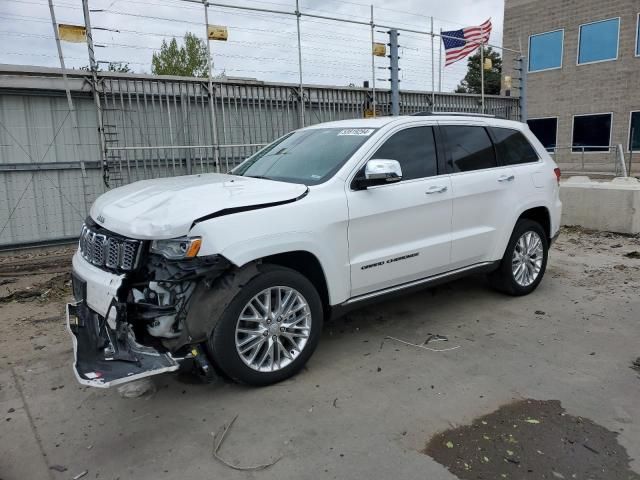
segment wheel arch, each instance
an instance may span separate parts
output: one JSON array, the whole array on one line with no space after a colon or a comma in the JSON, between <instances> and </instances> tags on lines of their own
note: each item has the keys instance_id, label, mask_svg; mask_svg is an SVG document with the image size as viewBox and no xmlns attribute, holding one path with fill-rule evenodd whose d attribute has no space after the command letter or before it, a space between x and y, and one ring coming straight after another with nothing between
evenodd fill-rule
<instances>
[{"instance_id":1,"label":"wheel arch","mask_svg":"<svg viewBox=\"0 0 640 480\"><path fill-rule=\"evenodd\" d=\"M314 286L318 292L322 301L324 310L328 312L330 305L330 299L326 275L319 259L313 253L303 250L296 250L271 255L264 257L260 260L263 263L278 265L289 268L296 271L306 277Z\"/></svg>"},{"instance_id":2,"label":"wheel arch","mask_svg":"<svg viewBox=\"0 0 640 480\"><path fill-rule=\"evenodd\" d=\"M538 207L533 207L526 210L521 213L516 222L522 219L528 219L536 222L541 225L545 233L548 242L551 238L551 217L550 212L548 208L544 206L536 206Z\"/></svg>"}]
</instances>

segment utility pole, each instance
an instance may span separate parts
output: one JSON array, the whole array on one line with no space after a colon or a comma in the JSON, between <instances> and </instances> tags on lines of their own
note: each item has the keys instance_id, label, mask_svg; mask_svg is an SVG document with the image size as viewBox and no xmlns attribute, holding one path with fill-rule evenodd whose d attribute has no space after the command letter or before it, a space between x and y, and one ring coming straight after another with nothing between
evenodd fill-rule
<instances>
[{"instance_id":1,"label":"utility pole","mask_svg":"<svg viewBox=\"0 0 640 480\"><path fill-rule=\"evenodd\" d=\"M299 0L296 0L296 8L295 12L296 18L297 40L298 58L299 82L299 89L300 107L299 112L300 118L299 122L301 128L305 126L305 106L303 84L302 61L300 20L301 14L299 10Z\"/></svg>"},{"instance_id":2,"label":"utility pole","mask_svg":"<svg viewBox=\"0 0 640 480\"><path fill-rule=\"evenodd\" d=\"M519 85L516 87L519 91L520 115L520 121L526 124L528 115L527 108L527 57L523 55L519 55L515 61L516 65L514 69L518 74Z\"/></svg>"},{"instance_id":3,"label":"utility pole","mask_svg":"<svg viewBox=\"0 0 640 480\"><path fill-rule=\"evenodd\" d=\"M220 173L220 169L219 148L217 132L217 125L215 109L215 93L212 80L212 59L209 35L208 32L209 28L208 7L209 5L207 0L203 0L205 23L205 32L207 36L207 53L209 102L211 121L213 148L214 162L216 169L216 173Z\"/></svg>"},{"instance_id":4,"label":"utility pole","mask_svg":"<svg viewBox=\"0 0 640 480\"><path fill-rule=\"evenodd\" d=\"M103 174L106 174L108 167L105 160L106 148L106 142L104 132L101 103L98 88L97 65L95 58L93 41L88 2L88 0L82 0L83 12L85 24L90 67L92 79L92 86L94 101L96 107L98 131L100 144L100 160L103 167Z\"/></svg>"},{"instance_id":5,"label":"utility pole","mask_svg":"<svg viewBox=\"0 0 640 480\"><path fill-rule=\"evenodd\" d=\"M397 116L400 114L399 89L399 70L398 39L399 33L395 28L388 31L390 42L389 41L390 53L390 68L391 96L391 112L392 116Z\"/></svg>"}]
</instances>

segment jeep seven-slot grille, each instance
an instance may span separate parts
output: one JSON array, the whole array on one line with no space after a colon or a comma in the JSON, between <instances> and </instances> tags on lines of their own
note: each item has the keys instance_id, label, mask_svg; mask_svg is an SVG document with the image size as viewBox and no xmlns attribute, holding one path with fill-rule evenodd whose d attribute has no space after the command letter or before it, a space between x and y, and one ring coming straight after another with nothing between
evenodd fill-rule
<instances>
[{"instance_id":1,"label":"jeep seven-slot grille","mask_svg":"<svg viewBox=\"0 0 640 480\"><path fill-rule=\"evenodd\" d=\"M96 266L112 270L132 271L137 267L138 259L140 253L142 242L137 240L123 238L112 235L107 232L98 232L84 224L80 237L79 245L81 253L84 259Z\"/></svg>"}]
</instances>

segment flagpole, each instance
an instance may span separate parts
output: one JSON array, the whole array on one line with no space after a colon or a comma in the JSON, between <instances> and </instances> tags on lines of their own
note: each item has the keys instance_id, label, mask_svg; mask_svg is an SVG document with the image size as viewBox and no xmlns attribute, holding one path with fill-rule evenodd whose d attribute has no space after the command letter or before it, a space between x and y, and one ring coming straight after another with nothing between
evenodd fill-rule
<instances>
[{"instance_id":1,"label":"flagpole","mask_svg":"<svg viewBox=\"0 0 640 480\"><path fill-rule=\"evenodd\" d=\"M485 113L485 105L484 72L484 40L485 39L481 38L480 50L480 59L481 81L481 113ZM481 35L483 35L485 30L481 26Z\"/></svg>"}]
</instances>

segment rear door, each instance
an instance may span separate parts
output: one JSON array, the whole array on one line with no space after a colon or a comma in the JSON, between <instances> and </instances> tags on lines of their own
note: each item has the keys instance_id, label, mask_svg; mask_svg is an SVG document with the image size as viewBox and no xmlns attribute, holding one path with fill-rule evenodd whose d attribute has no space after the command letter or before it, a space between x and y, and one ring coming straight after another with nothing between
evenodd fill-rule
<instances>
[{"instance_id":1,"label":"rear door","mask_svg":"<svg viewBox=\"0 0 640 480\"><path fill-rule=\"evenodd\" d=\"M495 260L495 245L501 242L507 224L510 220L510 211L515 193L515 176L512 167L499 165L496 151L487 127L481 123L452 123L439 125L446 150L446 168L451 177L453 195L451 269L459 268L487 261Z\"/></svg>"},{"instance_id":2,"label":"rear door","mask_svg":"<svg viewBox=\"0 0 640 480\"><path fill-rule=\"evenodd\" d=\"M349 227L348 234L352 290L353 297L436 274L448 269L450 250L450 236L452 204L450 175L438 171L437 152L435 140L436 132L434 126L414 126L393 132L368 159L396 159L401 165L403 177L400 182L372 187L365 190L353 190L348 183L346 187L349 210ZM356 176L364 169L363 164Z\"/></svg>"}]
</instances>

